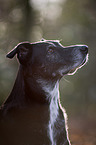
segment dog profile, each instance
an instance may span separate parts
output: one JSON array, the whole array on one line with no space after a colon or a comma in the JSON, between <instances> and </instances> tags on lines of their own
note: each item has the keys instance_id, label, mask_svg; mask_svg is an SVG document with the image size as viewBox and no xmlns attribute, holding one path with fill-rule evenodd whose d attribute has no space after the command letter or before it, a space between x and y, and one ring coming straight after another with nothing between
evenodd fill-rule
<instances>
[{"instance_id":1,"label":"dog profile","mask_svg":"<svg viewBox=\"0 0 96 145\"><path fill-rule=\"evenodd\" d=\"M73 74L87 62L88 54L88 46L84 45L74 45L65 47L57 40L41 40L43 41L33 43L25 42L19 43L12 51L7 54L7 57L12 59L16 54L19 61L19 68L15 83L11 92L9 96L6 100L1 107L0 112L0 144L3 145L71 145L68 135L67 122L67 116L65 110L62 106L60 101L59 88L59 82L64 75L69 75Z\"/></svg>"}]
</instances>

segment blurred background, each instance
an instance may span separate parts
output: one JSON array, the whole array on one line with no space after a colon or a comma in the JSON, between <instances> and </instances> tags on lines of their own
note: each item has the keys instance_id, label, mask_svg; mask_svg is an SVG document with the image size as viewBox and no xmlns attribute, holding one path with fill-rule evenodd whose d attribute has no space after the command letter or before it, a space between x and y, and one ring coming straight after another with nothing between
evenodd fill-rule
<instances>
[{"instance_id":1,"label":"blurred background","mask_svg":"<svg viewBox=\"0 0 96 145\"><path fill-rule=\"evenodd\" d=\"M64 46L76 44L85 44L89 46L89 59L88 63L73 76L66 76L62 79L60 83L61 99L63 105L66 109L68 116L68 121L70 138L73 145L96 145L96 0L15 0L17 1L9 0L0 0L0 105L5 99L9 95L15 80L18 69L18 63L16 58L10 60L6 58L6 54L20 42L25 41L33 42L35 41L39 41L43 38L48 39L59 39Z\"/></svg>"}]
</instances>

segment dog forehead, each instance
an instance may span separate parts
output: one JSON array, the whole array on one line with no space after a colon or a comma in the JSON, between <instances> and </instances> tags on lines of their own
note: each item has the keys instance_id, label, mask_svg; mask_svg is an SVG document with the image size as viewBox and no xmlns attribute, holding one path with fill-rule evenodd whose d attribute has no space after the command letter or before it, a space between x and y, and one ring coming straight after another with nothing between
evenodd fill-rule
<instances>
[{"instance_id":1,"label":"dog forehead","mask_svg":"<svg viewBox=\"0 0 96 145\"><path fill-rule=\"evenodd\" d=\"M64 49L64 47L60 42L59 40L48 40L47 42L55 46L56 47L63 47Z\"/></svg>"},{"instance_id":2,"label":"dog forehead","mask_svg":"<svg viewBox=\"0 0 96 145\"><path fill-rule=\"evenodd\" d=\"M44 42L46 42L50 45L52 45L56 47L56 46L60 46L61 45L59 40L47 40Z\"/></svg>"},{"instance_id":3,"label":"dog forehead","mask_svg":"<svg viewBox=\"0 0 96 145\"><path fill-rule=\"evenodd\" d=\"M36 47L36 45L41 47L44 46L42 47L50 46L57 47L62 45L60 44L59 40L45 40L43 41L42 41L34 43L35 45Z\"/></svg>"}]
</instances>

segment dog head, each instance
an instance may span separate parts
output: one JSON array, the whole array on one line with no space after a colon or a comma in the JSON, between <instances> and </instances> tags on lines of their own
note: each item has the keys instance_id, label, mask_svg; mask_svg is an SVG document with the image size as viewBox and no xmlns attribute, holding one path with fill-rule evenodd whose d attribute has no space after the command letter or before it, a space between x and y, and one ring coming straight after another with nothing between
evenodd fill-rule
<instances>
[{"instance_id":1,"label":"dog head","mask_svg":"<svg viewBox=\"0 0 96 145\"><path fill-rule=\"evenodd\" d=\"M34 43L24 42L20 43L10 52L7 55L8 58L13 58L17 53L17 57L21 65L26 69L27 69L27 73L29 76L34 75L41 76L47 78L55 78L59 79L63 76L67 74L72 74L77 71L78 68L80 68L87 62L88 58L88 46L84 45L76 45L68 46L66 47L62 46L60 42L56 40L45 40L43 39L42 41Z\"/></svg>"}]
</instances>

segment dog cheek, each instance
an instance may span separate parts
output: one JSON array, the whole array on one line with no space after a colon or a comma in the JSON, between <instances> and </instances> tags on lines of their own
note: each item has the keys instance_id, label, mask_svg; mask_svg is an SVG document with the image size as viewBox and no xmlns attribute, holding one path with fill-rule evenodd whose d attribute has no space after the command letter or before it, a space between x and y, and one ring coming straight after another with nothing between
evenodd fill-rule
<instances>
[{"instance_id":1,"label":"dog cheek","mask_svg":"<svg viewBox=\"0 0 96 145\"><path fill-rule=\"evenodd\" d=\"M60 58L59 60L60 57L59 54L58 54L54 52L54 53L51 54L46 56L47 59L46 60L48 63L49 61L52 66L51 62L52 63L59 62Z\"/></svg>"},{"instance_id":2,"label":"dog cheek","mask_svg":"<svg viewBox=\"0 0 96 145\"><path fill-rule=\"evenodd\" d=\"M56 73L52 73L52 77L56 77L58 75Z\"/></svg>"}]
</instances>

